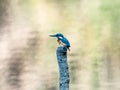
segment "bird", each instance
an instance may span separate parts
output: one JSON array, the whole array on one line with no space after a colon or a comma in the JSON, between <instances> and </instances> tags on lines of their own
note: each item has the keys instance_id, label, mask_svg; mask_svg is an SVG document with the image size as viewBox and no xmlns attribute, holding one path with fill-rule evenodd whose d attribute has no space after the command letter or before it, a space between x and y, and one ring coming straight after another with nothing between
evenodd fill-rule
<instances>
[{"instance_id":1,"label":"bird","mask_svg":"<svg viewBox=\"0 0 120 90\"><path fill-rule=\"evenodd\" d=\"M56 37L59 44L67 47L67 48L70 52L70 49L68 49L72 46L70 46L70 42L68 40L63 34L59 33L52 35L49 36L52 37Z\"/></svg>"}]
</instances>

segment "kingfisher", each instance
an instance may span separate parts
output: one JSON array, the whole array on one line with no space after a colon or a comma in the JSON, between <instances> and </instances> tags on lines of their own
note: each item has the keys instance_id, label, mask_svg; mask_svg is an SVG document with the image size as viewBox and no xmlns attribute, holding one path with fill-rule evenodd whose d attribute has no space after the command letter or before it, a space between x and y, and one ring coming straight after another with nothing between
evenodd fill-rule
<instances>
[{"instance_id":1,"label":"kingfisher","mask_svg":"<svg viewBox=\"0 0 120 90\"><path fill-rule=\"evenodd\" d=\"M59 33L52 35L49 36L52 37L56 37L59 44L60 45L66 46L69 51L70 51L69 46L70 48L70 44L67 38L66 37L65 38L63 34Z\"/></svg>"}]
</instances>

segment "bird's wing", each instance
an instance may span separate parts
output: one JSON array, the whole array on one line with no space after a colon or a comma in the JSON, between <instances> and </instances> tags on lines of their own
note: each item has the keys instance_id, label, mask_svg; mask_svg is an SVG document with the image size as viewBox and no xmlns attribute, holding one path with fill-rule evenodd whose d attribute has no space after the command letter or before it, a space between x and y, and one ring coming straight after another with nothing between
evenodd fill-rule
<instances>
[{"instance_id":1,"label":"bird's wing","mask_svg":"<svg viewBox=\"0 0 120 90\"><path fill-rule=\"evenodd\" d=\"M62 44L63 42L66 46L70 47L70 45L69 41L65 38L57 38L62 41Z\"/></svg>"}]
</instances>

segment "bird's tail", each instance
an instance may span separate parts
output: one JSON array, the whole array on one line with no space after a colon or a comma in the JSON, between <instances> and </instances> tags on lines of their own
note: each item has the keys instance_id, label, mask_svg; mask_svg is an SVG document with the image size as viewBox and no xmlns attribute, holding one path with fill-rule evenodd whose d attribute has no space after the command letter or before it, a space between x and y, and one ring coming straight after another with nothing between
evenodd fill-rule
<instances>
[{"instance_id":1,"label":"bird's tail","mask_svg":"<svg viewBox=\"0 0 120 90\"><path fill-rule=\"evenodd\" d=\"M68 51L70 51L70 49L71 48L67 47Z\"/></svg>"}]
</instances>

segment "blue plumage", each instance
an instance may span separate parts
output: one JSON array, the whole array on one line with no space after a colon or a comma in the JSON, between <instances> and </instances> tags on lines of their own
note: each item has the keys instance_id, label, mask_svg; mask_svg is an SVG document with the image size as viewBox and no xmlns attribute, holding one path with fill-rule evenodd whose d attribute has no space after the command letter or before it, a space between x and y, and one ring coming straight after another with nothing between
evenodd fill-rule
<instances>
[{"instance_id":1,"label":"blue plumage","mask_svg":"<svg viewBox=\"0 0 120 90\"><path fill-rule=\"evenodd\" d=\"M66 37L65 38L63 34L59 33L58 33L54 35L50 35L51 37L55 37L59 40L57 41L61 41L62 45L66 46L69 51L70 49L69 50L70 44L67 38Z\"/></svg>"}]
</instances>

